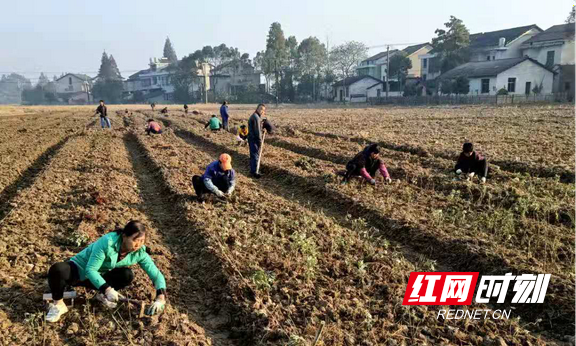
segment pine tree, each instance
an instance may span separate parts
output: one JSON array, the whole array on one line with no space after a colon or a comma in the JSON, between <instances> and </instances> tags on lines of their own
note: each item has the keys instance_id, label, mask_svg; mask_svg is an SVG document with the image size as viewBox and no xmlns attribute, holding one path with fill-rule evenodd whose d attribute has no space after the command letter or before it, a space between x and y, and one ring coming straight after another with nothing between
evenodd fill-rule
<instances>
[{"instance_id":1,"label":"pine tree","mask_svg":"<svg viewBox=\"0 0 576 346\"><path fill-rule=\"evenodd\" d=\"M98 74L97 78L104 80L109 79L113 79L114 75L114 72L113 72L111 63L109 58L105 51L102 53L101 64Z\"/></svg>"},{"instance_id":2,"label":"pine tree","mask_svg":"<svg viewBox=\"0 0 576 346\"><path fill-rule=\"evenodd\" d=\"M43 86L44 86L50 82L48 78L41 72L40 76L38 80L38 85L42 87Z\"/></svg>"},{"instance_id":3,"label":"pine tree","mask_svg":"<svg viewBox=\"0 0 576 346\"><path fill-rule=\"evenodd\" d=\"M109 61L112 73L112 78L117 80L121 80L122 78L121 74L113 56L111 54L109 57Z\"/></svg>"},{"instance_id":4,"label":"pine tree","mask_svg":"<svg viewBox=\"0 0 576 346\"><path fill-rule=\"evenodd\" d=\"M167 36L165 43L163 52L163 56L168 59L169 62L172 63L177 62L177 56L169 38Z\"/></svg>"}]
</instances>

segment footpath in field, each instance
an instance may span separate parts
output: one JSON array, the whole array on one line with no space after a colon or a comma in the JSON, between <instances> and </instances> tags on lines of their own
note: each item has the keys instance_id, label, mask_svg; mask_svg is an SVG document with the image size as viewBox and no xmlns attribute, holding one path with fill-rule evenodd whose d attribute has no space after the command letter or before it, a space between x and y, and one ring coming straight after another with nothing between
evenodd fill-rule
<instances>
[{"instance_id":1,"label":"footpath in field","mask_svg":"<svg viewBox=\"0 0 576 346\"><path fill-rule=\"evenodd\" d=\"M180 116L171 114L169 118L159 117L168 127L163 135L143 139L146 149L160 168L165 179L174 191L191 191L190 177L201 172L208 163L224 150L232 155L239 176L239 188L234 199L224 204L190 204L191 211L202 221L207 241L219 254L226 266L231 286L236 287L234 299L265 315L267 324L264 340L282 342L300 337L312 341L321 321L325 323L324 344L356 344L355 340L364 340L378 344L394 338L399 343L415 344L444 342L450 344L491 342L500 334L502 342L521 343L509 330L515 330L532 343L539 343L527 331L510 321L498 324L488 320L482 325L470 325L464 328L469 335L463 338L462 322L444 321L439 329L434 310L423 307L406 307L401 305L408 271L432 269L419 262L416 267L405 259L380 233L363 219L354 217L355 211L350 208L347 220L333 217L334 211L325 200L310 198L311 194L321 196L321 192L311 189L307 192L291 174L283 171L256 182L246 177L246 157L230 144L232 137L228 134L197 134L196 129L182 125ZM149 114L134 117L134 128L141 129ZM227 146L216 143L226 137Z\"/></svg>"},{"instance_id":2,"label":"footpath in field","mask_svg":"<svg viewBox=\"0 0 576 346\"><path fill-rule=\"evenodd\" d=\"M56 324L47 324L42 320L45 309L40 297L47 290L46 273L51 264L69 258L103 234L133 219L141 219L148 227L147 242L152 251L152 257L169 282L180 282L181 272L172 267L171 260L174 255L165 247L156 227L164 225L148 219L139 194L139 189L122 136L119 132L97 130L83 133L70 139L50 160L31 186L20 191L13 200L14 210L0 225L2 257L0 277L2 284L0 299L3 303L0 319L2 344L57 345L63 344L78 345L119 345L140 344L211 345L213 340L193 319L187 311L193 308L193 303L182 308L175 304L169 306L161 317L138 319L138 312L123 305L114 311L106 311L91 300L77 299L75 307ZM127 293L133 298L148 301L154 296L153 286L142 270L136 268L136 281ZM185 287L168 299L178 301L178 294L194 294ZM77 287L78 294L86 298L91 298L93 294Z\"/></svg>"}]
</instances>

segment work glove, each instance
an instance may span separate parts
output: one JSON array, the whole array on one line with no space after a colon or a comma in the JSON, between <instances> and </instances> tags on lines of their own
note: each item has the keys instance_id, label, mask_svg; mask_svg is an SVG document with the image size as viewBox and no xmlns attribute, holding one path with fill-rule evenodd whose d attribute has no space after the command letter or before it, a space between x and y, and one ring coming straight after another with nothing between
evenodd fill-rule
<instances>
[{"instance_id":1,"label":"work glove","mask_svg":"<svg viewBox=\"0 0 576 346\"><path fill-rule=\"evenodd\" d=\"M152 316L160 313L164 310L166 304L164 299L159 299L157 298L151 306L150 305L146 311L146 315Z\"/></svg>"},{"instance_id":2,"label":"work glove","mask_svg":"<svg viewBox=\"0 0 576 346\"><path fill-rule=\"evenodd\" d=\"M105 292L105 296L108 301L113 302L117 302L119 299L119 295L117 291L113 288L112 287L108 287Z\"/></svg>"},{"instance_id":3,"label":"work glove","mask_svg":"<svg viewBox=\"0 0 576 346\"><path fill-rule=\"evenodd\" d=\"M223 192L219 190L217 190L215 194L216 194L216 196L221 198L225 196Z\"/></svg>"},{"instance_id":4,"label":"work glove","mask_svg":"<svg viewBox=\"0 0 576 346\"><path fill-rule=\"evenodd\" d=\"M482 177L480 183L483 184L486 182L486 177Z\"/></svg>"},{"instance_id":5,"label":"work glove","mask_svg":"<svg viewBox=\"0 0 576 346\"><path fill-rule=\"evenodd\" d=\"M376 183L375 179L371 179L370 182L371 185L375 185Z\"/></svg>"},{"instance_id":6,"label":"work glove","mask_svg":"<svg viewBox=\"0 0 576 346\"><path fill-rule=\"evenodd\" d=\"M462 170L461 169L457 169L456 172L456 174L461 174L462 172Z\"/></svg>"},{"instance_id":7,"label":"work glove","mask_svg":"<svg viewBox=\"0 0 576 346\"><path fill-rule=\"evenodd\" d=\"M386 183L391 183L392 181L393 180L389 177L388 177L386 178L385 179Z\"/></svg>"},{"instance_id":8,"label":"work glove","mask_svg":"<svg viewBox=\"0 0 576 346\"><path fill-rule=\"evenodd\" d=\"M468 174L468 178L470 178L470 179L474 177L475 173L473 172L469 173Z\"/></svg>"}]
</instances>

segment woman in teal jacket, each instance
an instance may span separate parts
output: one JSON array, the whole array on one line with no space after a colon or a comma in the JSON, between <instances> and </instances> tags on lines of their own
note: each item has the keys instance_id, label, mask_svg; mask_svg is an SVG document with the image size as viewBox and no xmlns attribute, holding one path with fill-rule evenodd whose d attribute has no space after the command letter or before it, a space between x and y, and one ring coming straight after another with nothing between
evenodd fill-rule
<instances>
[{"instance_id":1,"label":"woman in teal jacket","mask_svg":"<svg viewBox=\"0 0 576 346\"><path fill-rule=\"evenodd\" d=\"M119 229L103 236L68 261L57 263L51 266L48 275L48 280L54 302L50 305L46 320L50 322L57 322L68 310L63 301L63 294L66 286L82 286L100 291L95 297L109 308L115 308L120 297L117 291L130 285L134 278L134 274L128 267L135 264L139 264L153 282L157 292L156 300L148 310L148 314L152 315L163 311L165 304L165 293L166 285L164 277L146 251L145 243L145 227L140 221L130 221L123 229Z\"/></svg>"}]
</instances>

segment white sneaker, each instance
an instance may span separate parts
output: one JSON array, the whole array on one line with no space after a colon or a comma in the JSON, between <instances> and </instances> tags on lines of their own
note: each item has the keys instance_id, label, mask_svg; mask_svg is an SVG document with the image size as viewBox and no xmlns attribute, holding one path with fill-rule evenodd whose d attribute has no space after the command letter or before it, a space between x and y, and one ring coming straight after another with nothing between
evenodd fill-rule
<instances>
[{"instance_id":1,"label":"white sneaker","mask_svg":"<svg viewBox=\"0 0 576 346\"><path fill-rule=\"evenodd\" d=\"M68 312L68 307L64 304L54 304L50 303L48 312L46 316L46 321L49 322L53 323L59 321L60 317L64 314Z\"/></svg>"},{"instance_id":2,"label":"white sneaker","mask_svg":"<svg viewBox=\"0 0 576 346\"><path fill-rule=\"evenodd\" d=\"M96 295L96 299L102 303L105 307L109 309L113 309L116 308L117 304L116 302L109 301L105 296L105 295L101 293L97 293Z\"/></svg>"}]
</instances>

